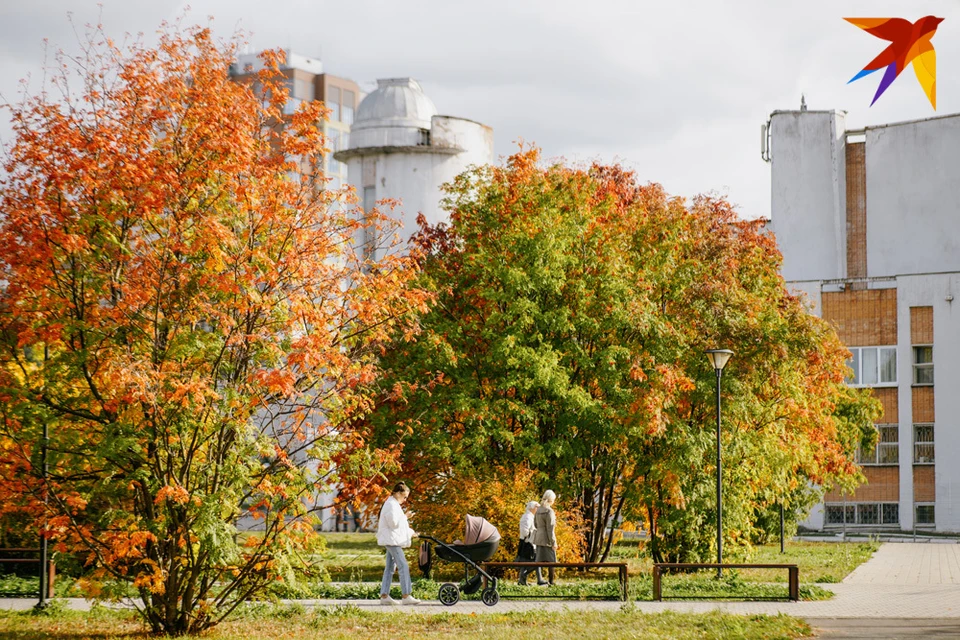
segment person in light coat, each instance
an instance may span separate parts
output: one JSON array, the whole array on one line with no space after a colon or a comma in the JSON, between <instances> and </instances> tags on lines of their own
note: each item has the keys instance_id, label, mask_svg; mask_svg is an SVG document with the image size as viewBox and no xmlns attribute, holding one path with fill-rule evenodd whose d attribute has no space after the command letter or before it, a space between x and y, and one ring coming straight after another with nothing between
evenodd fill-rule
<instances>
[{"instance_id":1,"label":"person in light coat","mask_svg":"<svg viewBox=\"0 0 960 640\"><path fill-rule=\"evenodd\" d=\"M407 562L402 549L411 547L411 539L418 535L410 527L402 505L411 492L405 483L399 482L395 486L391 495L386 501L381 509L378 520L377 544L385 548L385 566L381 587L381 605L396 605L398 602L389 596L394 569L398 570L402 596L402 605L418 605L420 601L412 596L412 583Z\"/></svg>"},{"instance_id":2,"label":"person in light coat","mask_svg":"<svg viewBox=\"0 0 960 640\"><path fill-rule=\"evenodd\" d=\"M529 501L526 505L526 509L519 523L519 541L518 550L516 562L531 562L535 560L535 547L532 542L535 530L534 519L534 515L540 504L535 501ZM530 568L521 568L519 572L519 579L518 584L525 586L527 576L531 570Z\"/></svg>"},{"instance_id":3,"label":"person in light coat","mask_svg":"<svg viewBox=\"0 0 960 640\"><path fill-rule=\"evenodd\" d=\"M555 533L556 517L553 508L556 497L555 491L547 490L543 495L540 507L536 510L534 518L535 529L533 541L536 547L536 562L557 562L557 542ZM548 571L549 583L543 581L541 569L537 568L538 585L553 585L555 569L551 567Z\"/></svg>"}]
</instances>

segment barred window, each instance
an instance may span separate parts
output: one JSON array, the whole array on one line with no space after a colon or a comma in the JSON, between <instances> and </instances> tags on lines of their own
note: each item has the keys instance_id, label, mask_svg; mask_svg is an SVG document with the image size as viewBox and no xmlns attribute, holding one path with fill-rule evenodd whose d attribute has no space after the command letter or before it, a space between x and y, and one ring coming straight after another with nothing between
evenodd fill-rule
<instances>
[{"instance_id":1,"label":"barred window","mask_svg":"<svg viewBox=\"0 0 960 640\"><path fill-rule=\"evenodd\" d=\"M882 519L883 523L899 523L899 504L895 503L886 503L882 505Z\"/></svg>"},{"instance_id":2,"label":"barred window","mask_svg":"<svg viewBox=\"0 0 960 640\"><path fill-rule=\"evenodd\" d=\"M827 527L844 525L853 526L874 526L899 524L899 503L893 503L826 503L825 508L825 523Z\"/></svg>"},{"instance_id":3,"label":"barred window","mask_svg":"<svg viewBox=\"0 0 960 640\"><path fill-rule=\"evenodd\" d=\"M857 524L868 525L873 525L880 524L880 511L879 504L862 504L857 506Z\"/></svg>"},{"instance_id":4,"label":"barred window","mask_svg":"<svg viewBox=\"0 0 960 640\"><path fill-rule=\"evenodd\" d=\"M917 504L915 507L915 525L935 525L935 506L932 504Z\"/></svg>"},{"instance_id":5,"label":"barred window","mask_svg":"<svg viewBox=\"0 0 960 640\"><path fill-rule=\"evenodd\" d=\"M878 441L872 449L866 449L858 451L858 462L862 465L890 465L899 463L899 429L897 424L879 424L874 427L878 430Z\"/></svg>"},{"instance_id":6,"label":"barred window","mask_svg":"<svg viewBox=\"0 0 960 640\"><path fill-rule=\"evenodd\" d=\"M933 464L935 461L934 424L914 424L914 464Z\"/></svg>"}]
</instances>

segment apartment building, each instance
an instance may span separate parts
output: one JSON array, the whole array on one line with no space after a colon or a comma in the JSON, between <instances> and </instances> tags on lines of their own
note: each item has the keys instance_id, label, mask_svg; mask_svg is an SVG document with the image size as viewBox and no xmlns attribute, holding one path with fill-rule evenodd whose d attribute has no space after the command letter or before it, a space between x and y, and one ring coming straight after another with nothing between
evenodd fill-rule
<instances>
[{"instance_id":1,"label":"apartment building","mask_svg":"<svg viewBox=\"0 0 960 640\"><path fill-rule=\"evenodd\" d=\"M867 482L851 493L830 492L802 525L815 530L858 529L928 530L960 533L960 467L951 461L960 451L960 303L952 305L960 291L960 114L847 130L843 111L775 111L763 129L762 155L771 163L772 193L770 224L784 257L782 273L790 289L805 294L812 312L831 322L851 352L849 385L871 388L883 404L883 415L876 425L880 440L874 450L858 452Z\"/></svg>"},{"instance_id":2,"label":"apartment building","mask_svg":"<svg viewBox=\"0 0 960 640\"><path fill-rule=\"evenodd\" d=\"M280 68L286 79L289 97L284 108L285 114L292 114L302 101L321 100L330 111L330 115L322 128L331 152L324 159L323 173L330 179L327 184L330 189L337 189L347 182L347 166L333 157L334 153L349 146L349 138L357 108L365 95L354 81L324 72L322 61L298 54L291 50L285 50L285 62ZM231 74L240 82L263 67L259 54L242 54L231 69Z\"/></svg>"}]
</instances>

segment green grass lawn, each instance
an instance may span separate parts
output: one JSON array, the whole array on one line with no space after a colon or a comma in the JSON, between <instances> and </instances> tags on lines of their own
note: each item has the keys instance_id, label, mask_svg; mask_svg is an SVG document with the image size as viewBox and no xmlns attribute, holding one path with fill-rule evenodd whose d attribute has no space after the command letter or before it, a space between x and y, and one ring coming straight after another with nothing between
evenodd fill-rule
<instances>
[{"instance_id":1,"label":"green grass lawn","mask_svg":"<svg viewBox=\"0 0 960 640\"><path fill-rule=\"evenodd\" d=\"M276 596L288 598L372 599L378 597L383 565L383 552L376 544L374 534L326 533L327 551L315 559L324 566L328 579L306 581L294 588L282 586L275 591ZM785 554L779 554L779 543L732 551L727 557L727 562L796 564L800 567L801 600L818 600L830 598L833 593L816 584L839 582L851 571L870 557L879 546L877 542L833 543L804 541L787 543ZM713 571L663 576L663 596L669 598L692 598L785 599L787 595L787 570L765 570L743 569L726 571L723 579L717 580ZM571 570L558 572L557 583L554 587L516 586L516 573L508 570L499 584L502 597L563 597L583 599L618 599L620 593L615 574L611 571L586 573ZM652 562L643 555L642 543L633 539L615 544L607 561L628 563L631 601L652 599ZM435 561L432 580L419 580L414 547L407 554L415 581L415 595L435 600L439 583L446 581L459 582L462 578L462 564Z\"/></svg>"},{"instance_id":2,"label":"green grass lawn","mask_svg":"<svg viewBox=\"0 0 960 640\"><path fill-rule=\"evenodd\" d=\"M251 608L201 636L211 640L314 638L320 639L397 638L512 640L524 637L567 639L624 638L658 640L717 639L732 638L752 640L808 637L812 631L804 621L787 616L740 616L715 612L707 614L642 614L626 608L616 612L518 612L475 615L450 613L434 614L390 612L365 612L354 607L308 610L298 606L280 607L266 605ZM0 612L0 637L23 640L150 639L132 613L99 609L88 613L67 611L38 616L27 612Z\"/></svg>"},{"instance_id":3,"label":"green grass lawn","mask_svg":"<svg viewBox=\"0 0 960 640\"><path fill-rule=\"evenodd\" d=\"M781 555L779 542L746 549L735 549L725 553L725 562L734 563L779 564L798 564L801 583L838 583L857 567L870 558L881 544L874 541L848 542L834 542L788 541L785 547L785 553ZM612 548L608 562L628 562L630 574L649 574L652 570L652 561L644 556L639 542L622 540ZM787 570L739 570L740 578L746 582L787 582Z\"/></svg>"},{"instance_id":4,"label":"green grass lawn","mask_svg":"<svg viewBox=\"0 0 960 640\"><path fill-rule=\"evenodd\" d=\"M320 578L305 579L295 586L278 583L272 595L284 598L372 599L378 597L384 559L382 549L376 545L374 534L354 533L325 533L327 550L313 559L322 569ZM829 543L804 541L787 543L785 554L779 554L779 543L730 552L728 562L771 563L795 563L800 567L801 600L828 599L833 594L817 584L839 582L850 572L870 557L879 546L876 542ZM663 596L669 598L731 598L748 599L787 598L787 572L783 570L727 570L723 580L716 580L714 571L705 571L694 574L666 575L663 579ZM502 597L564 597L584 599L618 599L620 593L615 573L611 571L585 573L573 571L558 572L557 584L550 588L516 586L516 572L508 571L498 587ZM613 547L608 561L628 563L630 576L630 600L648 600L652 598L651 561L644 557L638 541L621 541ZM415 593L420 597L436 600L438 584L445 581L459 582L462 578L462 565L437 561L431 580L415 580ZM14 579L7 581L0 577L0 587L23 588L26 596L35 592L36 579ZM82 596L70 587L72 581L63 577L55 584L59 596ZM415 548L407 550L412 574L416 578L421 574L416 566ZM395 580L395 593L400 594Z\"/></svg>"},{"instance_id":5,"label":"green grass lawn","mask_svg":"<svg viewBox=\"0 0 960 640\"><path fill-rule=\"evenodd\" d=\"M795 564L799 566L801 583L838 583L854 569L872 556L880 544L872 541L839 543L841 542L787 542L784 555L779 553L779 543L773 543L746 550L731 550L726 558L726 562ZM376 546L375 534L359 533L324 533L328 550L318 558L332 581L379 581L383 568L383 550ZM608 562L628 562L630 576L650 575L653 562L644 556L640 542L635 540L620 540L611 550ZM786 570L740 570L740 578L746 582L787 582ZM461 570L458 565L440 562L434 564L442 579L454 579ZM418 573L415 562L415 551L412 547L408 552L412 575Z\"/></svg>"},{"instance_id":6,"label":"green grass lawn","mask_svg":"<svg viewBox=\"0 0 960 640\"><path fill-rule=\"evenodd\" d=\"M374 580L379 581L384 569L384 550L377 546L375 533L324 533L322 537L326 540L327 550L317 558L332 581L361 581ZM408 552L408 560L414 562L415 556L412 548ZM411 569L416 572L416 564L411 564Z\"/></svg>"}]
</instances>

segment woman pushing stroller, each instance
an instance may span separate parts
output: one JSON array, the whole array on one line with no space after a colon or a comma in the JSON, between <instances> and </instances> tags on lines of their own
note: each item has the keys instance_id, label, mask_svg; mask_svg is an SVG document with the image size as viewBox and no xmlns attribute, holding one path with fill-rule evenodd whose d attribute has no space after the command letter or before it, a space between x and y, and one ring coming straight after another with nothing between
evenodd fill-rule
<instances>
[{"instance_id":1,"label":"woman pushing stroller","mask_svg":"<svg viewBox=\"0 0 960 640\"><path fill-rule=\"evenodd\" d=\"M412 596L412 582L403 549L411 546L411 539L419 535L409 527L407 517L403 510L402 505L409 495L410 490L405 483L399 482L394 487L391 495L381 509L378 520L377 543L385 548L385 567L381 587L381 605L395 605L401 603L405 605L416 605L421 602ZM392 579L395 568L398 572L401 586L402 600L398 602L389 596Z\"/></svg>"}]
</instances>

